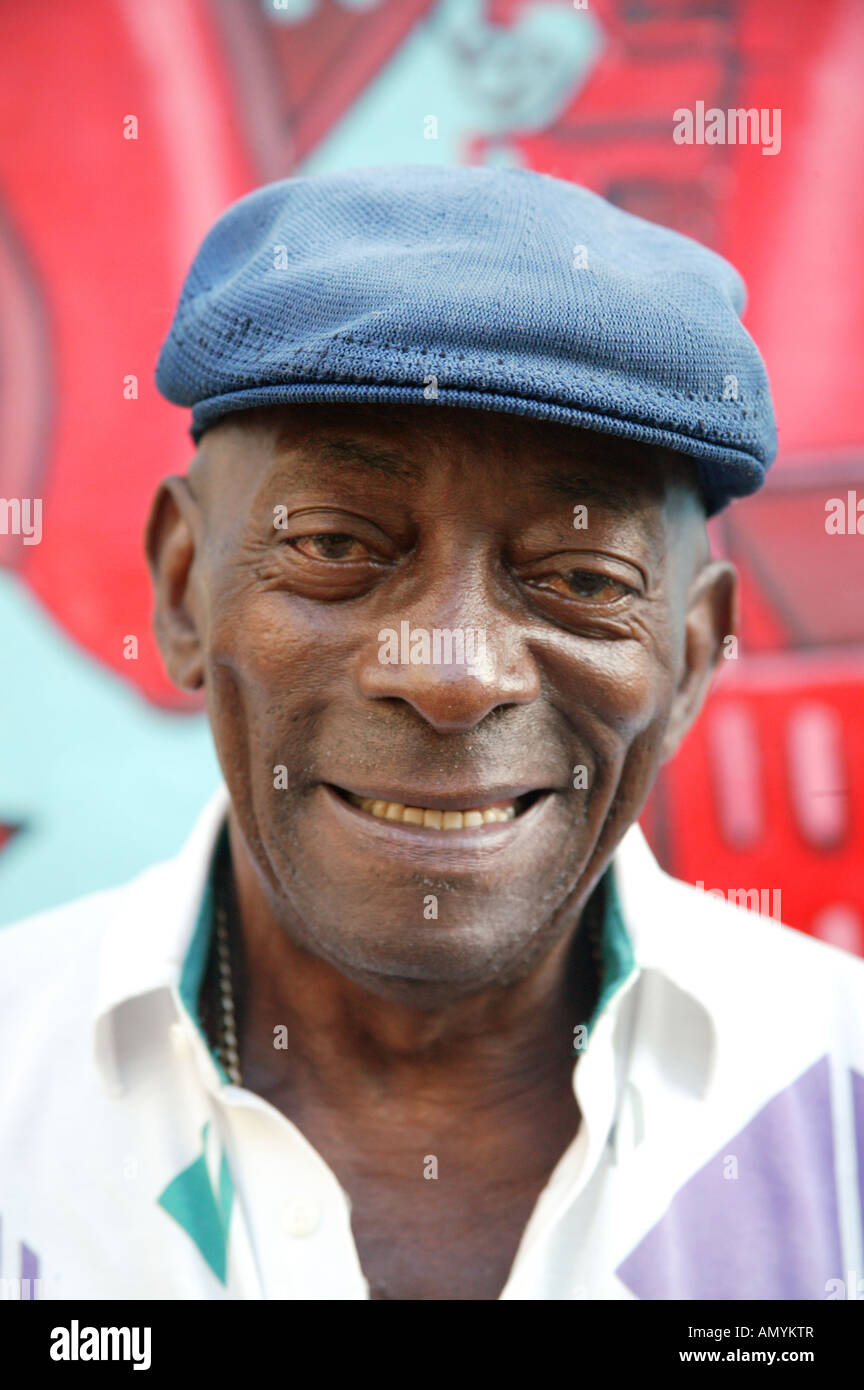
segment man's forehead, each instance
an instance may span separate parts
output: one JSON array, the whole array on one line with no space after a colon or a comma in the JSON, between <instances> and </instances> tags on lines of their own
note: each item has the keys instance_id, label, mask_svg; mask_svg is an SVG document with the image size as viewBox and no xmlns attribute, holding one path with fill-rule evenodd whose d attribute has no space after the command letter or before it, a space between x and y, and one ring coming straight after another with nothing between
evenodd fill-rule
<instances>
[{"instance_id":1,"label":"man's forehead","mask_svg":"<svg viewBox=\"0 0 864 1390\"><path fill-rule=\"evenodd\" d=\"M634 442L569 425L471 409L337 403L333 405L283 406L243 412L227 423L229 433L241 439L251 431L262 433L271 442L264 454L264 464L273 477L319 478L328 475L376 479L413 486L422 484L444 462L458 461L471 469L493 468L510 474L514 481L568 502L594 503L615 511L632 512L635 502L662 501L669 480L696 481L691 461L658 446Z\"/></svg>"}]
</instances>

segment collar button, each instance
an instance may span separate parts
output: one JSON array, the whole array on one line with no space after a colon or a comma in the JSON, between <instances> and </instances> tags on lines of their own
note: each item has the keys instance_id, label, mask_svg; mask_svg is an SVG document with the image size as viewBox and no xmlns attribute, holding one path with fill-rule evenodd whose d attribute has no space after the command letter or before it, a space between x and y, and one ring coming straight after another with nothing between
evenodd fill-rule
<instances>
[{"instance_id":1,"label":"collar button","mask_svg":"<svg viewBox=\"0 0 864 1390\"><path fill-rule=\"evenodd\" d=\"M321 1216L320 1209L317 1204L307 1199L289 1199L284 1204L282 1210L282 1222L283 1228L289 1235L299 1238L312 1234L319 1225Z\"/></svg>"}]
</instances>

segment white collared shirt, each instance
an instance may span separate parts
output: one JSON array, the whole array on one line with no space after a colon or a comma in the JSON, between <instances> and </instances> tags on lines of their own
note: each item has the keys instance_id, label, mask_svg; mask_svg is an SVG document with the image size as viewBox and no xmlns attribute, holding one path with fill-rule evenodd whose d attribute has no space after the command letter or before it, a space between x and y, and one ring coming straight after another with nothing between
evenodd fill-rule
<instances>
[{"instance_id":1,"label":"white collared shirt","mask_svg":"<svg viewBox=\"0 0 864 1390\"><path fill-rule=\"evenodd\" d=\"M613 859L613 874L633 958L602 1005L572 1075L582 1122L535 1205L501 1296L501 1300L855 1298L864 1273L864 962L673 880L659 869L637 825L632 827ZM228 801L224 788L207 806L181 854L118 888L92 895L0 931L0 1290L45 1298L365 1300L370 1296L352 1234L350 1201L328 1165L295 1125L264 1099L223 1079L188 1005L183 976Z\"/></svg>"}]
</instances>

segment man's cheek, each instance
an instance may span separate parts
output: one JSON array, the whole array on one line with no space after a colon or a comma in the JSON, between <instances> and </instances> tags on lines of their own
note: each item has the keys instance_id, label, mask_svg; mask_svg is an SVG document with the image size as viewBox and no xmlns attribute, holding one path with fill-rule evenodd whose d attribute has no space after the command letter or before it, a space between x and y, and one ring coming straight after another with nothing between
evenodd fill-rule
<instances>
[{"instance_id":1,"label":"man's cheek","mask_svg":"<svg viewBox=\"0 0 864 1390\"><path fill-rule=\"evenodd\" d=\"M598 821L603 824L603 836L629 824L643 805L662 759L662 742L668 719L668 701L670 697L665 680L657 680L656 671L649 670L647 663L637 660L618 670L603 698L602 717L594 722L591 735L591 748L595 765L581 772L577 760L574 766L574 795L578 795L580 783L585 787L586 818L599 831Z\"/></svg>"},{"instance_id":2,"label":"man's cheek","mask_svg":"<svg viewBox=\"0 0 864 1390\"><path fill-rule=\"evenodd\" d=\"M296 614L290 613L280 595L267 595L257 601L230 607L219 615L209 632L208 659L211 667L231 669L238 684L261 691L264 696L294 687L320 663L321 635L311 623L299 621Z\"/></svg>"},{"instance_id":3,"label":"man's cheek","mask_svg":"<svg viewBox=\"0 0 864 1390\"><path fill-rule=\"evenodd\" d=\"M610 661L608 676L600 682L600 696L605 719L618 733L623 742L631 743L650 727L667 705L670 693L668 679L650 649L640 644L632 643L624 650L613 653L615 659Z\"/></svg>"},{"instance_id":4,"label":"man's cheek","mask_svg":"<svg viewBox=\"0 0 864 1390\"><path fill-rule=\"evenodd\" d=\"M584 794L588 817L604 813L603 808L640 780L640 768L656 765L654 750L665 726L666 693L643 648L628 652L618 650L594 655L594 661L571 673L560 697L575 736L571 776L574 795Z\"/></svg>"}]
</instances>

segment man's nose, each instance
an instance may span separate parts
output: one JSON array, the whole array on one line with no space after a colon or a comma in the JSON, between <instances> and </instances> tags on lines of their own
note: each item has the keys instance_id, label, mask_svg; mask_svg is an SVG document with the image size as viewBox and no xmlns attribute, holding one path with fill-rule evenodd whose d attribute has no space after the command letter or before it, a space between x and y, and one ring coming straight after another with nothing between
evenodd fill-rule
<instances>
[{"instance_id":1,"label":"man's nose","mask_svg":"<svg viewBox=\"0 0 864 1390\"><path fill-rule=\"evenodd\" d=\"M430 726L440 733L467 731L480 723L492 710L500 706L528 704L539 696L541 686L538 669L524 641L520 626L505 614L475 613L471 623L463 611L454 625L454 614L430 613L425 604L423 613L394 615L387 627L378 628L363 652L358 674L359 689L366 698L400 700L413 707Z\"/></svg>"}]
</instances>

